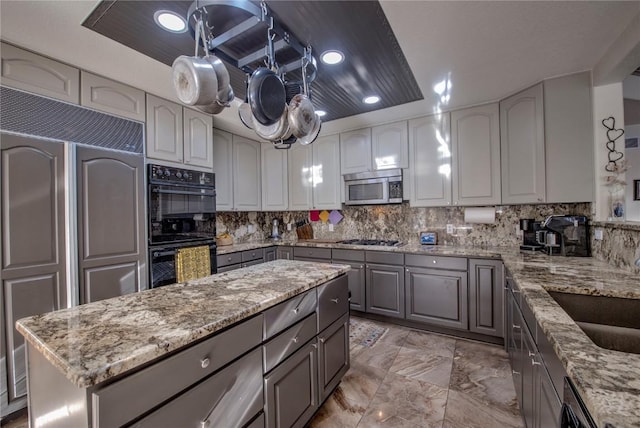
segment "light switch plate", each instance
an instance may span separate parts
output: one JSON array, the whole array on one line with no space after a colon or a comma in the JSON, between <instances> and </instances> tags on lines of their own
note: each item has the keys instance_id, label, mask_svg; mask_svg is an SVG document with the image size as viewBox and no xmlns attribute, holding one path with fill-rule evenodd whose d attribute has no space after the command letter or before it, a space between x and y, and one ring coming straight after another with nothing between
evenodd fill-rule
<instances>
[{"instance_id":1,"label":"light switch plate","mask_svg":"<svg viewBox=\"0 0 640 428\"><path fill-rule=\"evenodd\" d=\"M453 234L454 232L454 228L453 224L447 224L446 227L446 233L449 234Z\"/></svg>"},{"instance_id":2,"label":"light switch plate","mask_svg":"<svg viewBox=\"0 0 640 428\"><path fill-rule=\"evenodd\" d=\"M329 231L332 232L334 231L334 225L331 223L329 223Z\"/></svg>"},{"instance_id":3,"label":"light switch plate","mask_svg":"<svg viewBox=\"0 0 640 428\"><path fill-rule=\"evenodd\" d=\"M248 233L254 233L255 228L254 227L251 223L249 226L248 224Z\"/></svg>"},{"instance_id":4,"label":"light switch plate","mask_svg":"<svg viewBox=\"0 0 640 428\"><path fill-rule=\"evenodd\" d=\"M603 238L603 230L601 229L595 229L594 234L595 241L596 240L602 240Z\"/></svg>"},{"instance_id":5,"label":"light switch plate","mask_svg":"<svg viewBox=\"0 0 640 428\"><path fill-rule=\"evenodd\" d=\"M287 223L287 231L291 231L292 229L292 223Z\"/></svg>"}]
</instances>

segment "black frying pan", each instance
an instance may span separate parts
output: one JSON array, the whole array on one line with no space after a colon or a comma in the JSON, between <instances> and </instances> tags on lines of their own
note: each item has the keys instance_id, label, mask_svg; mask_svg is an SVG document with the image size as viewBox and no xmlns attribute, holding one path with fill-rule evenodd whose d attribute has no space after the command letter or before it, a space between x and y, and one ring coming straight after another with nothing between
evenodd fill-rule
<instances>
[{"instance_id":1,"label":"black frying pan","mask_svg":"<svg viewBox=\"0 0 640 428\"><path fill-rule=\"evenodd\" d=\"M284 111L286 102L286 94L284 85L281 79L271 70L267 68L261 67L256 70L252 75L248 87L248 99L253 115L257 121L264 125L272 125L280 119Z\"/></svg>"}]
</instances>

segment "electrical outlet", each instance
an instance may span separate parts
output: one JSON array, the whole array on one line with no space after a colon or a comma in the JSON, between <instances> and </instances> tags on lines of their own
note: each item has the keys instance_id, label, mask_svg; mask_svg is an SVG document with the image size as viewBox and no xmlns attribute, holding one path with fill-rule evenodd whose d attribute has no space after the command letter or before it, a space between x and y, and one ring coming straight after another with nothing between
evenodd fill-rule
<instances>
[{"instance_id":1,"label":"electrical outlet","mask_svg":"<svg viewBox=\"0 0 640 428\"><path fill-rule=\"evenodd\" d=\"M518 238L522 238L523 234L523 232L520 228L519 226L515 226L516 235Z\"/></svg>"},{"instance_id":2,"label":"electrical outlet","mask_svg":"<svg viewBox=\"0 0 640 428\"><path fill-rule=\"evenodd\" d=\"M248 226L248 233L254 233L255 229L255 227L251 224L249 225Z\"/></svg>"},{"instance_id":3,"label":"electrical outlet","mask_svg":"<svg viewBox=\"0 0 640 428\"><path fill-rule=\"evenodd\" d=\"M291 231L292 229L292 223L287 223L287 231Z\"/></svg>"},{"instance_id":4,"label":"electrical outlet","mask_svg":"<svg viewBox=\"0 0 640 428\"><path fill-rule=\"evenodd\" d=\"M331 223L329 223L329 231L332 232L334 231L334 225Z\"/></svg>"},{"instance_id":5,"label":"electrical outlet","mask_svg":"<svg viewBox=\"0 0 640 428\"><path fill-rule=\"evenodd\" d=\"M594 234L595 241L596 240L603 240L603 230L601 229L595 229Z\"/></svg>"},{"instance_id":6,"label":"electrical outlet","mask_svg":"<svg viewBox=\"0 0 640 428\"><path fill-rule=\"evenodd\" d=\"M453 224L447 224L446 227L446 233L449 234L453 234L454 232L454 228Z\"/></svg>"}]
</instances>

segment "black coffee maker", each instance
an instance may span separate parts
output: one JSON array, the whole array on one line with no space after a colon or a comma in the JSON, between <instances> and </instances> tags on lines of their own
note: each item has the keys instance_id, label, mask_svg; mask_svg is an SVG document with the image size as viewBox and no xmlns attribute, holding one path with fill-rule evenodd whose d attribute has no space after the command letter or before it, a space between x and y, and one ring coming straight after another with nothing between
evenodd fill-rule
<instances>
[{"instance_id":1,"label":"black coffee maker","mask_svg":"<svg viewBox=\"0 0 640 428\"><path fill-rule=\"evenodd\" d=\"M538 233L538 242L545 245L545 250L548 254L552 255L573 256L586 257L590 256L590 237L587 217L578 215L554 215L547 217L541 226L541 230Z\"/></svg>"},{"instance_id":2,"label":"black coffee maker","mask_svg":"<svg viewBox=\"0 0 640 428\"><path fill-rule=\"evenodd\" d=\"M537 240L537 233L541 228L541 222L537 221L533 219L520 219L520 229L522 232L522 243L520 246L520 250L531 251L536 251L544 249L544 245L540 244Z\"/></svg>"}]
</instances>

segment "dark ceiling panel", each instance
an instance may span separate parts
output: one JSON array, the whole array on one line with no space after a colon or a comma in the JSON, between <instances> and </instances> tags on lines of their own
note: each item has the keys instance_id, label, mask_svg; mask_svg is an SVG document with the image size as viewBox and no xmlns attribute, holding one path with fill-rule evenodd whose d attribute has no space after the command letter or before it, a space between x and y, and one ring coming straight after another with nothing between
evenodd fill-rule
<instances>
[{"instance_id":1,"label":"dark ceiling panel","mask_svg":"<svg viewBox=\"0 0 640 428\"><path fill-rule=\"evenodd\" d=\"M315 108L328 111L323 121L327 121L423 99L422 94L378 1L271 1L268 5L277 22L304 44L310 45L317 60L324 50L338 49L346 53L346 60L338 65L330 66L320 63L317 78L312 86L312 98ZM191 1L110 1L102 1L82 25L168 65L178 56L194 54L194 40L189 33L173 34L160 29L153 20L153 13L160 9L172 10L186 17ZM265 47L266 39L266 28L260 25L221 46L220 50L235 59ZM209 19L213 27L213 34L218 35L249 17L249 13L234 7L218 5L210 9ZM231 83L237 97L245 98L245 73L226 63L231 77ZM283 64L297 58L297 53L291 48L276 53L276 62ZM361 98L374 93L382 97L382 101L375 105L364 105ZM298 73L288 73L287 78L296 80ZM259 66L260 62L252 63L252 68Z\"/></svg>"}]
</instances>

